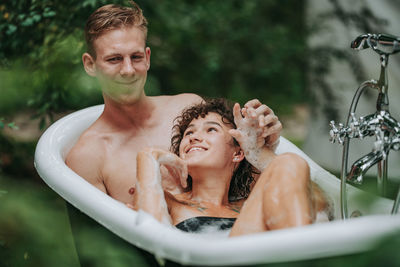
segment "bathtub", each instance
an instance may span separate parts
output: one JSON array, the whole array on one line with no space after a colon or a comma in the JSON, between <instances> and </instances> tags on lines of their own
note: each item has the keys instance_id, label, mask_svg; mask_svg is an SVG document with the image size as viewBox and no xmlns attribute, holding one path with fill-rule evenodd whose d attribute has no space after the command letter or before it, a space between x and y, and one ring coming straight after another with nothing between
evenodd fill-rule
<instances>
[{"instance_id":1,"label":"bathtub","mask_svg":"<svg viewBox=\"0 0 400 267\"><path fill-rule=\"evenodd\" d=\"M318 184L327 195L333 205L334 221L238 237L228 238L186 233L161 224L149 215L141 211L135 212L94 187L67 167L64 162L66 155L84 130L99 117L104 107L100 105L87 108L73 113L57 121L47 129L38 142L35 154L35 168L46 184L72 205L101 224L110 231L137 247L152 253L158 259L167 259L181 264L202 265L243 265L294 261L344 255L363 252L374 249L381 240L400 230L400 215L389 215L394 201L374 196L348 185L349 215L355 211L363 216L344 221L340 219L340 180L322 168L288 140L282 137L276 153L291 152L301 155L310 165L311 179Z\"/></svg>"}]
</instances>

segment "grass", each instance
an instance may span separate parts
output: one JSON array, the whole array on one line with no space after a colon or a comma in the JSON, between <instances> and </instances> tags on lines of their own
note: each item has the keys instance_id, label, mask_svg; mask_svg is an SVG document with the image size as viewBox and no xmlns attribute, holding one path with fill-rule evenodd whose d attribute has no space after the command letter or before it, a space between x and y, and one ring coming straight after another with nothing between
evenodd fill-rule
<instances>
[{"instance_id":1,"label":"grass","mask_svg":"<svg viewBox=\"0 0 400 267\"><path fill-rule=\"evenodd\" d=\"M1 212L0 223L0 256L1 266L79 266L79 262L76 255L68 219L66 215L64 201L55 194L39 183L25 180L15 177L8 177L4 175L0 177L0 208Z\"/></svg>"}]
</instances>

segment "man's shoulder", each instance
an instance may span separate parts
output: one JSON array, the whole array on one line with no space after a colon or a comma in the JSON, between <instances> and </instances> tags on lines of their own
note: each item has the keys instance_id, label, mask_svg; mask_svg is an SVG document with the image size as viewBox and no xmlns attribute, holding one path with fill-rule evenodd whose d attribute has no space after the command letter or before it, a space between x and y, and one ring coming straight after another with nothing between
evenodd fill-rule
<instances>
[{"instance_id":1,"label":"man's shoulder","mask_svg":"<svg viewBox=\"0 0 400 267\"><path fill-rule=\"evenodd\" d=\"M181 93L183 94L179 94L172 96L175 97L178 101L178 99L181 100L183 99L195 102L198 101L199 103L202 99L203 98L199 96L199 95L191 93Z\"/></svg>"},{"instance_id":2,"label":"man's shoulder","mask_svg":"<svg viewBox=\"0 0 400 267\"><path fill-rule=\"evenodd\" d=\"M77 142L72 148L68 154L66 160L67 164L72 164L77 161L80 161L84 159L91 159L95 161L99 159L99 157L103 154L104 144L104 140L100 137L98 133L89 128L89 129L82 133Z\"/></svg>"},{"instance_id":3,"label":"man's shoulder","mask_svg":"<svg viewBox=\"0 0 400 267\"><path fill-rule=\"evenodd\" d=\"M169 95L159 96L159 101L162 101L164 105L172 105L178 109L180 110L188 106L199 103L203 100L201 96L191 93L183 93L181 94L173 95Z\"/></svg>"},{"instance_id":4,"label":"man's shoulder","mask_svg":"<svg viewBox=\"0 0 400 267\"><path fill-rule=\"evenodd\" d=\"M105 150L104 141L94 132L90 130L86 130L80 137L77 142L72 148L65 159L65 163L76 173L105 193L107 193L104 183L102 174L105 160L104 159Z\"/></svg>"},{"instance_id":5,"label":"man's shoulder","mask_svg":"<svg viewBox=\"0 0 400 267\"><path fill-rule=\"evenodd\" d=\"M191 93L183 93L181 94L171 95L167 95L155 96L154 98L158 99L159 101L170 102L172 101L175 102L185 101L191 103L196 102L200 102L202 99L199 95Z\"/></svg>"}]
</instances>

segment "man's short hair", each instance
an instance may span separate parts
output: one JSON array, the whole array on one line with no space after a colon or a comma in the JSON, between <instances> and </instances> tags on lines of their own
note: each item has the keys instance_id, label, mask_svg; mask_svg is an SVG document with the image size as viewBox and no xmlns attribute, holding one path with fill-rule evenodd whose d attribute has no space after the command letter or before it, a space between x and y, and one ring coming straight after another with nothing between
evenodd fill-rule
<instances>
[{"instance_id":1,"label":"man's short hair","mask_svg":"<svg viewBox=\"0 0 400 267\"><path fill-rule=\"evenodd\" d=\"M142 30L145 40L147 39L147 26L148 24L146 19L143 15L143 13L141 9L135 2L131 1L131 7L126 7L113 4L106 5L99 8L90 15L86 23L85 30L85 36L87 47L87 52L96 58L96 52L94 48L94 41L98 38L103 34L111 30L119 29L125 27L137 27Z\"/></svg>"}]
</instances>

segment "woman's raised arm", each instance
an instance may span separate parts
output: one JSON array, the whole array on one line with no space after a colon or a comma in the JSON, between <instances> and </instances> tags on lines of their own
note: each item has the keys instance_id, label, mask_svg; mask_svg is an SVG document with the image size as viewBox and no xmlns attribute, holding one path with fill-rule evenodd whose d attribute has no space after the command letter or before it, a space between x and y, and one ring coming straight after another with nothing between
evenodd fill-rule
<instances>
[{"instance_id":1,"label":"woman's raised arm","mask_svg":"<svg viewBox=\"0 0 400 267\"><path fill-rule=\"evenodd\" d=\"M134 203L136 211L140 209L154 216L158 220L163 223L171 225L171 219L166 202L160 169L161 163L171 169L171 168L175 167L175 172L179 177L185 177L184 182L180 182L182 183L186 182L187 172L186 165L180 161L180 159L175 155L169 152L162 150L153 148L149 148L139 152L137 156L137 175L136 190L134 196Z\"/></svg>"}]
</instances>

